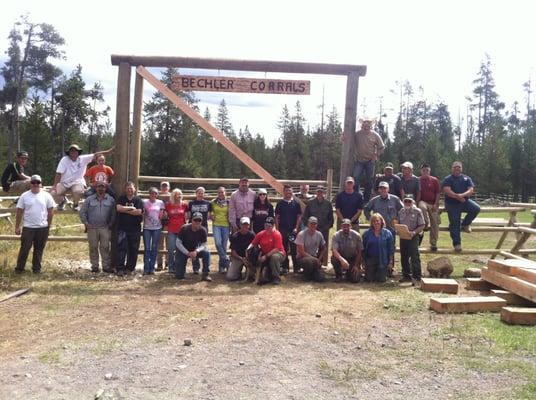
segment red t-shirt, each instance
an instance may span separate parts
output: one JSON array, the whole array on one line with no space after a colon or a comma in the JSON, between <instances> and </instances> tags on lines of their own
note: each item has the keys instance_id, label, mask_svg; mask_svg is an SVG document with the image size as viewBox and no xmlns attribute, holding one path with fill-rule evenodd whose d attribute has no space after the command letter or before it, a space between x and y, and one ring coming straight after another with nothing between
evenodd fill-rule
<instances>
[{"instance_id":1,"label":"red t-shirt","mask_svg":"<svg viewBox=\"0 0 536 400\"><path fill-rule=\"evenodd\" d=\"M419 178L421 189L421 200L429 204L435 204L437 194L441 192L439 180L435 177L431 176L426 177L422 176Z\"/></svg>"},{"instance_id":2,"label":"red t-shirt","mask_svg":"<svg viewBox=\"0 0 536 400\"><path fill-rule=\"evenodd\" d=\"M188 212L188 204L184 202L177 204L167 202L165 206L169 221L167 226L168 232L174 233L178 233L183 225L186 223L186 212Z\"/></svg>"},{"instance_id":3,"label":"red t-shirt","mask_svg":"<svg viewBox=\"0 0 536 400\"><path fill-rule=\"evenodd\" d=\"M256 235L252 242L252 246L260 245L261 250L262 254L266 254L275 248L285 255L284 247L283 246L282 236L280 232L274 229L270 235L266 230L263 230Z\"/></svg>"},{"instance_id":4,"label":"red t-shirt","mask_svg":"<svg viewBox=\"0 0 536 400\"><path fill-rule=\"evenodd\" d=\"M94 187L97 182L104 182L109 185L111 179L114 175L114 170L110 167L105 165L103 166L95 165L87 170L85 177L90 177L90 185Z\"/></svg>"}]
</instances>

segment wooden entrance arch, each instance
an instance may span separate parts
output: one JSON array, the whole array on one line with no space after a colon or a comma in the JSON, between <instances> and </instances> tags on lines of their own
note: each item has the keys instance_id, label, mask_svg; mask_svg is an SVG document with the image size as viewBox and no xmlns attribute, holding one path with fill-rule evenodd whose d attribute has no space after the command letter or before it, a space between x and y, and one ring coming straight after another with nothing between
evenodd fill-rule
<instances>
[{"instance_id":1,"label":"wooden entrance arch","mask_svg":"<svg viewBox=\"0 0 536 400\"><path fill-rule=\"evenodd\" d=\"M114 162L115 178L113 182L116 193L121 193L123 184L129 179L137 184L139 173L142 121L142 106L143 80L147 80L203 129L229 150L232 154L279 192L282 192L282 186L278 181L214 127L151 74L145 67L207 69L218 70L249 71L312 74L342 75L347 77L346 98L344 116L344 129L341 161L340 188L345 177L351 175L353 163L351 154L356 123L358 89L359 77L366 75L366 66L356 65L242 60L193 58L177 57L112 55L111 62L118 67L117 101L116 106L116 126ZM130 107L131 73L132 67L136 67L136 73L133 108L132 129L132 137L130 137Z\"/></svg>"}]
</instances>

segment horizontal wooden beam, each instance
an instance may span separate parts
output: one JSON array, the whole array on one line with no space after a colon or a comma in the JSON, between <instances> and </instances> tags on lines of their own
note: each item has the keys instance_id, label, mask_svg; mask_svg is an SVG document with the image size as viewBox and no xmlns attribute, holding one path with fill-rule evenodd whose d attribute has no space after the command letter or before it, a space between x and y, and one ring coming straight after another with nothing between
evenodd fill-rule
<instances>
[{"instance_id":1,"label":"horizontal wooden beam","mask_svg":"<svg viewBox=\"0 0 536 400\"><path fill-rule=\"evenodd\" d=\"M501 311L501 320L509 324L516 325L527 325L531 326L536 325L536 308L514 307L503 307Z\"/></svg>"},{"instance_id":2,"label":"horizontal wooden beam","mask_svg":"<svg viewBox=\"0 0 536 400\"><path fill-rule=\"evenodd\" d=\"M138 178L139 181L150 182L158 182L167 181L171 183L189 184L204 185L202 184L227 185L238 185L240 178L203 178L181 177L142 176ZM296 185L307 184L315 186L322 185L327 185L327 181L319 180L277 180L283 184ZM251 185L259 185L268 184L265 180L261 179L253 178L248 180Z\"/></svg>"},{"instance_id":3,"label":"horizontal wooden beam","mask_svg":"<svg viewBox=\"0 0 536 400\"><path fill-rule=\"evenodd\" d=\"M534 302L536 301L536 284L531 283L519 278L510 276L493 271L484 266L482 269L482 278L487 281L497 286L507 290L517 295Z\"/></svg>"},{"instance_id":4,"label":"horizontal wooden beam","mask_svg":"<svg viewBox=\"0 0 536 400\"><path fill-rule=\"evenodd\" d=\"M430 298L430 308L439 313L459 313L490 312L497 312L501 310L501 308L507 305L506 300L495 296L489 296L485 297L456 297L434 298Z\"/></svg>"},{"instance_id":5,"label":"horizontal wooden beam","mask_svg":"<svg viewBox=\"0 0 536 400\"><path fill-rule=\"evenodd\" d=\"M87 242L87 236L83 235L85 236L49 236L47 240L50 241L60 241L71 242L81 242L79 241ZM18 235L0 235L0 241L3 240L19 240L22 238Z\"/></svg>"},{"instance_id":6,"label":"horizontal wooden beam","mask_svg":"<svg viewBox=\"0 0 536 400\"><path fill-rule=\"evenodd\" d=\"M111 55L111 61L112 65L118 65L121 63L127 63L133 66L158 67L167 68L171 67L180 68L205 69L217 70L270 72L316 74L341 75L347 75L350 73L356 73L360 76L366 76L367 67L363 65L335 64L319 63L293 62L258 60L247 60L204 58L161 56Z\"/></svg>"},{"instance_id":7,"label":"horizontal wooden beam","mask_svg":"<svg viewBox=\"0 0 536 400\"><path fill-rule=\"evenodd\" d=\"M536 209L536 203L525 203L509 202L509 205L515 207L521 207L529 209Z\"/></svg>"}]
</instances>

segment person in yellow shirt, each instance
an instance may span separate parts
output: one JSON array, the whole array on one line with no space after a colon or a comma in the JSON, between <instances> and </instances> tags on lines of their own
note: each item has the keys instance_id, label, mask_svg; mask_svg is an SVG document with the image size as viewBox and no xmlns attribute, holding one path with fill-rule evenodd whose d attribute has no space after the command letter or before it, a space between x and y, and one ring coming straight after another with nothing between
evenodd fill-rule
<instances>
[{"instance_id":1,"label":"person in yellow shirt","mask_svg":"<svg viewBox=\"0 0 536 400\"><path fill-rule=\"evenodd\" d=\"M213 233L215 244L219 257L219 273L225 273L228 269L230 261L227 255L227 249L230 231L229 216L229 200L226 196L226 189L223 187L219 187L217 197L212 202Z\"/></svg>"}]
</instances>

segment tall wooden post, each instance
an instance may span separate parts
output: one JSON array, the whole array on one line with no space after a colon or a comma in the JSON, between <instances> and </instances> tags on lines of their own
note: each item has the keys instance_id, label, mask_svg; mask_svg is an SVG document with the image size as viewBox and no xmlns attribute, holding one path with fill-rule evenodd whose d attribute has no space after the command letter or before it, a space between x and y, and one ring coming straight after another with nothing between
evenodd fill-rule
<instances>
[{"instance_id":1,"label":"tall wooden post","mask_svg":"<svg viewBox=\"0 0 536 400\"><path fill-rule=\"evenodd\" d=\"M142 119L143 103L143 77L136 73L135 78L134 100L133 105L133 130L130 144L129 159L129 180L135 183L137 188L140 169L141 145Z\"/></svg>"},{"instance_id":2,"label":"tall wooden post","mask_svg":"<svg viewBox=\"0 0 536 400\"><path fill-rule=\"evenodd\" d=\"M355 143L356 120L357 110L357 99L359 78L359 74L356 72L350 72L347 76L346 96L344 122L343 141L342 145L340 174L339 185L340 189L344 187L344 181L347 176L351 176L353 173L353 154Z\"/></svg>"},{"instance_id":3,"label":"tall wooden post","mask_svg":"<svg viewBox=\"0 0 536 400\"><path fill-rule=\"evenodd\" d=\"M115 146L113 162L113 167L115 174L112 183L113 189L118 196L123 193L124 184L128 181L128 151L130 124L130 95L131 65L125 62L120 62L118 70L117 97L116 102L116 119ZM117 267L117 230L115 226L112 230L111 249L111 256L112 268Z\"/></svg>"},{"instance_id":4,"label":"tall wooden post","mask_svg":"<svg viewBox=\"0 0 536 400\"><path fill-rule=\"evenodd\" d=\"M330 201L332 200L333 182L333 168L332 170L331 168L327 170L326 178L327 184L327 194L326 198Z\"/></svg>"}]
</instances>

